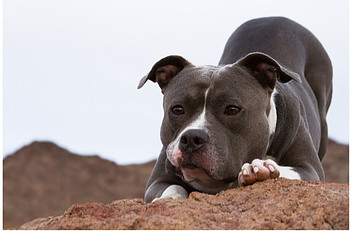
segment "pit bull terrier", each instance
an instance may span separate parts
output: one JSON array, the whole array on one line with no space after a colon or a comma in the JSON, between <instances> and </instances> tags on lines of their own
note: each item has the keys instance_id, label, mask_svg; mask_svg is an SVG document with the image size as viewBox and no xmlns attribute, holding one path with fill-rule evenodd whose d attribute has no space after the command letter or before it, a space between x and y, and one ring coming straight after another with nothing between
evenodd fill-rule
<instances>
[{"instance_id":1,"label":"pit bull terrier","mask_svg":"<svg viewBox=\"0 0 352 231\"><path fill-rule=\"evenodd\" d=\"M187 198L190 192L197 191L214 194L226 189L247 185L270 178L284 177L289 179L312 180L324 180L324 173L321 162L326 150L328 136L327 131L326 115L331 101L332 91L332 65L327 53L313 34L300 25L288 19L279 17L270 17L252 20L245 23L232 34L226 45L218 66L195 66L181 56L174 55L163 58L154 65L148 75L141 80L138 88L142 87L148 79L158 83L164 95L163 101L164 117L161 128L162 150L147 185L145 196L147 202L166 197L179 198Z\"/></svg>"}]
</instances>

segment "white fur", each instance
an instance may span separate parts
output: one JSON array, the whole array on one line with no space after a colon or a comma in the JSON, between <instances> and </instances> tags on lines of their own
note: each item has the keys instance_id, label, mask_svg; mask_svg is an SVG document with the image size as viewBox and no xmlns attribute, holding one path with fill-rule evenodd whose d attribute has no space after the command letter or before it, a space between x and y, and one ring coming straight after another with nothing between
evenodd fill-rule
<instances>
[{"instance_id":1,"label":"white fur","mask_svg":"<svg viewBox=\"0 0 352 231\"><path fill-rule=\"evenodd\" d=\"M204 100L204 105L203 109L201 113L197 118L197 119L190 123L190 125L185 128L180 134L180 136L185 132L188 130L193 129L204 129L207 122L205 117L206 111L206 101L209 89L210 88L208 88L205 93Z\"/></svg>"},{"instance_id":2,"label":"white fur","mask_svg":"<svg viewBox=\"0 0 352 231\"><path fill-rule=\"evenodd\" d=\"M295 172L293 167L283 166L278 165L276 162L270 159L266 159L268 160L264 160L263 162L265 161L269 163L280 172L280 177L286 178L289 179L294 179L301 180L301 178L299 174L296 171Z\"/></svg>"},{"instance_id":3,"label":"white fur","mask_svg":"<svg viewBox=\"0 0 352 231\"><path fill-rule=\"evenodd\" d=\"M165 190L162 194L160 198L156 198L151 202L155 202L157 200L164 198L182 199L186 199L188 198L188 194L186 190L181 186L177 185L172 185L165 189Z\"/></svg>"},{"instance_id":4,"label":"white fur","mask_svg":"<svg viewBox=\"0 0 352 231\"><path fill-rule=\"evenodd\" d=\"M196 120L192 121L180 134L182 134L188 130L193 129L204 129L205 126L207 122L205 116L206 110L205 105L203 109L203 110L199 116L198 116Z\"/></svg>"},{"instance_id":5,"label":"white fur","mask_svg":"<svg viewBox=\"0 0 352 231\"><path fill-rule=\"evenodd\" d=\"M280 173L280 177L281 177L289 179L294 179L301 180L301 178L299 174L295 171L294 170L292 167L280 166L278 164L278 169Z\"/></svg>"},{"instance_id":6,"label":"white fur","mask_svg":"<svg viewBox=\"0 0 352 231\"><path fill-rule=\"evenodd\" d=\"M276 128L277 118L276 107L274 99L276 93L277 93L276 89L275 88L271 96L270 103L270 110L269 114L267 118L268 118L269 128L269 133L270 135L274 133Z\"/></svg>"},{"instance_id":7,"label":"white fur","mask_svg":"<svg viewBox=\"0 0 352 231\"><path fill-rule=\"evenodd\" d=\"M206 112L206 101L209 89L210 88L208 88L205 93L204 98L205 98L204 103L205 101L204 106L202 111L196 119L190 123L187 127L182 130L174 141L169 144L166 152L167 154L168 159L170 160L172 164L174 164L173 161L172 155L177 152L178 146L181 138L183 134L187 131L191 129L205 129L206 125L207 125L207 121L205 116Z\"/></svg>"}]
</instances>

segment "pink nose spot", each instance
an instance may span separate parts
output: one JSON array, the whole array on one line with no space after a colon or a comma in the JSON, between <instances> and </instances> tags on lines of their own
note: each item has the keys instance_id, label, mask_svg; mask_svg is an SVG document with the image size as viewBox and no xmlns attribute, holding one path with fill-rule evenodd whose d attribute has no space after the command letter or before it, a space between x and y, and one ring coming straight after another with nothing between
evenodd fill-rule
<instances>
[{"instance_id":1,"label":"pink nose spot","mask_svg":"<svg viewBox=\"0 0 352 231\"><path fill-rule=\"evenodd\" d=\"M175 167L180 167L180 165L183 160L182 153L178 147L175 147L172 154L173 164L174 162Z\"/></svg>"}]
</instances>

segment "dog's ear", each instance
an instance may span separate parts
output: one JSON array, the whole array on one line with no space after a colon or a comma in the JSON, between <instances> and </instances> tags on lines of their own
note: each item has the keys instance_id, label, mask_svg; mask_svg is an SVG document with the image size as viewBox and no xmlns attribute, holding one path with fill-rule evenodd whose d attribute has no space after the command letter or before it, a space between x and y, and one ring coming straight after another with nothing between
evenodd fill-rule
<instances>
[{"instance_id":1,"label":"dog's ear","mask_svg":"<svg viewBox=\"0 0 352 231\"><path fill-rule=\"evenodd\" d=\"M252 75L265 87L269 87L270 89L274 89L277 80L283 83L285 83L293 79L298 82L302 82L300 76L296 73L286 68L281 65L274 59L268 55L259 52L255 52L247 55L236 62L236 64L244 66L249 69Z\"/></svg>"},{"instance_id":2,"label":"dog's ear","mask_svg":"<svg viewBox=\"0 0 352 231\"><path fill-rule=\"evenodd\" d=\"M194 66L188 61L181 56L171 55L173 56L168 56L160 60L156 63L154 65L148 75L144 76L141 80L138 86L138 90L139 89L145 84L148 79L154 82L158 83L163 93L164 89L171 80L174 77L187 66Z\"/></svg>"}]
</instances>

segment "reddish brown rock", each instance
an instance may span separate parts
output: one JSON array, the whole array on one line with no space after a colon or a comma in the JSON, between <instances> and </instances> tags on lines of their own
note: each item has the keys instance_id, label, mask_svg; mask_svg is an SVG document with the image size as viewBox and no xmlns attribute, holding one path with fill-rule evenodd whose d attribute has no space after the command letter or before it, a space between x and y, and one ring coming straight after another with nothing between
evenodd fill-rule
<instances>
[{"instance_id":1,"label":"reddish brown rock","mask_svg":"<svg viewBox=\"0 0 352 231\"><path fill-rule=\"evenodd\" d=\"M349 181L349 145L344 145L336 142L330 139L328 143L327 150L322 162L323 166L326 176L325 181L329 182L340 183L348 183Z\"/></svg>"},{"instance_id":2,"label":"reddish brown rock","mask_svg":"<svg viewBox=\"0 0 352 231\"><path fill-rule=\"evenodd\" d=\"M129 198L142 198L147 180L151 172L155 162L151 162L143 164L122 166L110 161L101 158L97 156L83 156L72 153L50 142L35 142L22 148L13 154L5 158L3 162L3 207L4 229L18 228L20 225L39 217L56 216L65 212L72 204L90 202L109 203L115 200Z\"/></svg>"},{"instance_id":3,"label":"reddish brown rock","mask_svg":"<svg viewBox=\"0 0 352 231\"><path fill-rule=\"evenodd\" d=\"M13 154L5 158L3 162L3 195L3 228L18 228L20 225L39 217L57 216L64 213L72 204L89 202L108 203L115 200L130 198L142 198L147 180L155 162L150 162L145 164L122 166L96 156L82 156L74 154L50 142L35 142L22 148ZM348 156L349 146L330 141L323 163L326 174L326 181L338 183L348 183Z\"/></svg>"},{"instance_id":4,"label":"reddish brown rock","mask_svg":"<svg viewBox=\"0 0 352 231\"><path fill-rule=\"evenodd\" d=\"M3 221L4 229L16 228L25 223L39 217L57 216L64 213L73 203L97 202L105 204L115 200L130 198L142 198L147 181L155 161L144 164L122 166L96 156L81 156L70 152L50 142L35 142L22 148L13 154L6 157L3 162ZM330 139L326 155L323 160L324 169L326 174L326 181L338 183L348 183L348 156L349 146L337 143Z\"/></svg>"},{"instance_id":5,"label":"reddish brown rock","mask_svg":"<svg viewBox=\"0 0 352 231\"><path fill-rule=\"evenodd\" d=\"M162 199L148 205L141 199L128 199L115 201L110 204L90 203L73 205L61 216L41 218L22 225L19 229L349 229L349 212L348 185L322 182L307 182L280 178L256 183L251 186L224 191L216 195L211 195L195 192L191 194L189 199L185 200Z\"/></svg>"}]
</instances>

